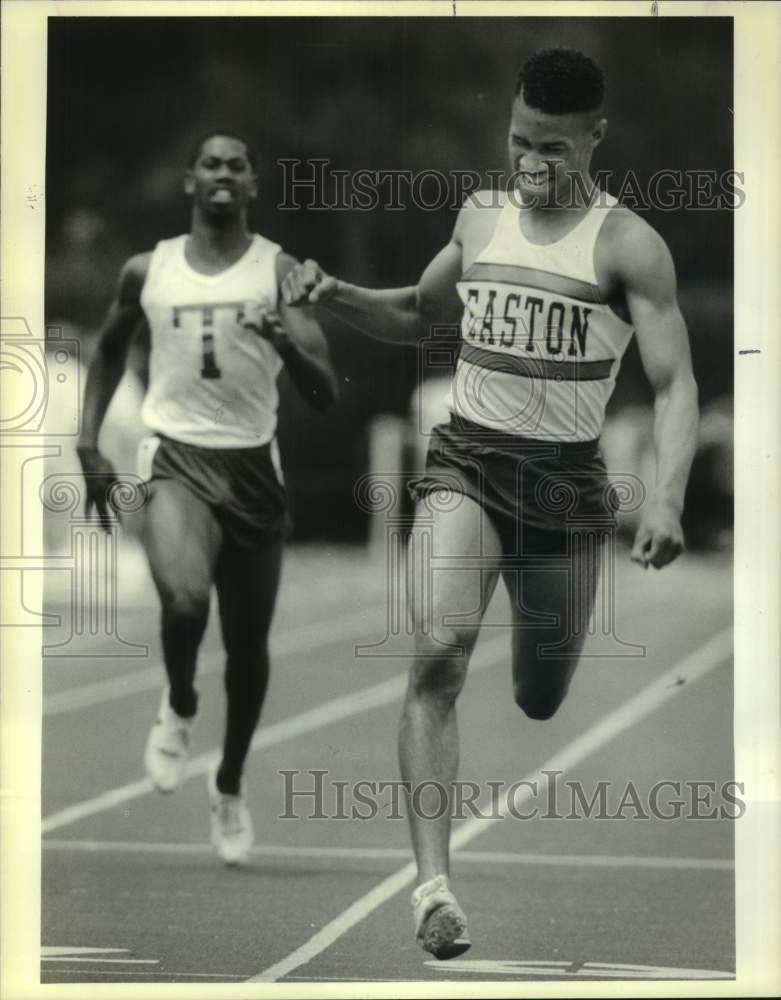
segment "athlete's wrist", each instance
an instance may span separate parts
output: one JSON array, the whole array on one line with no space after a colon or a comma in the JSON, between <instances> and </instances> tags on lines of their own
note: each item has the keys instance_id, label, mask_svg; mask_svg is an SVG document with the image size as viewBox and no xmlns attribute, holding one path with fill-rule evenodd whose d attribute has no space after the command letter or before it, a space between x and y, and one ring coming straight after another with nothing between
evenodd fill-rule
<instances>
[{"instance_id":1,"label":"athlete's wrist","mask_svg":"<svg viewBox=\"0 0 781 1000\"><path fill-rule=\"evenodd\" d=\"M272 346L283 361L288 360L295 352L295 345L286 330L275 331L271 339Z\"/></svg>"},{"instance_id":2,"label":"athlete's wrist","mask_svg":"<svg viewBox=\"0 0 781 1000\"><path fill-rule=\"evenodd\" d=\"M664 507L670 509L679 519L683 512L683 501L681 497L666 487L656 487L649 498L649 506Z\"/></svg>"},{"instance_id":3,"label":"athlete's wrist","mask_svg":"<svg viewBox=\"0 0 781 1000\"><path fill-rule=\"evenodd\" d=\"M325 306L338 305L354 306L355 302L355 298L354 294L356 287L348 282L344 281L333 276L330 276L334 284L331 288L325 291L320 300Z\"/></svg>"}]
</instances>

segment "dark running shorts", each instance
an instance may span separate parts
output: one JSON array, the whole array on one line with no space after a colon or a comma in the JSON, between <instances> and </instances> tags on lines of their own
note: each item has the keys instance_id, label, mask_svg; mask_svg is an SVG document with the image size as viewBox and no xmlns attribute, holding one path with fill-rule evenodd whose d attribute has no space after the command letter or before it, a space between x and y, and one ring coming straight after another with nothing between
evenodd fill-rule
<instances>
[{"instance_id":1,"label":"dark running shorts","mask_svg":"<svg viewBox=\"0 0 781 1000\"><path fill-rule=\"evenodd\" d=\"M211 507L227 537L239 547L254 548L273 538L286 538L292 529L292 521L288 510L287 493L275 466L274 443L246 449L210 449L185 444L156 433L143 441L139 450L139 470L142 477L149 480L152 494L156 483L167 480L176 480Z\"/></svg>"},{"instance_id":2,"label":"dark running shorts","mask_svg":"<svg viewBox=\"0 0 781 1000\"><path fill-rule=\"evenodd\" d=\"M510 556L541 554L566 554L569 550L568 540L572 530L604 532L614 527L617 506L597 441L583 442L548 442L524 439L475 424L453 415L450 422L433 427L424 473L409 482L410 493L416 502L438 488L460 492L473 499L486 511L499 534L504 554Z\"/></svg>"}]
</instances>

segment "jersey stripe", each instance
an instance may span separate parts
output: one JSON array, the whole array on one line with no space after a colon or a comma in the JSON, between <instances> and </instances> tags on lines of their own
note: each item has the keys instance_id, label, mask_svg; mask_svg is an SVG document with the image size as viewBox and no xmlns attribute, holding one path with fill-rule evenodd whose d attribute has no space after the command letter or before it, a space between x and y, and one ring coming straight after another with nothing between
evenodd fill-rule
<instances>
[{"instance_id":1,"label":"jersey stripe","mask_svg":"<svg viewBox=\"0 0 781 1000\"><path fill-rule=\"evenodd\" d=\"M458 359L488 369L529 378L550 379L556 381L593 381L609 379L613 364L613 359L589 361L559 361L540 358L523 357L513 354L488 350L463 342Z\"/></svg>"},{"instance_id":2,"label":"jersey stripe","mask_svg":"<svg viewBox=\"0 0 781 1000\"><path fill-rule=\"evenodd\" d=\"M236 314L236 323L241 322L244 318L244 309L246 304L244 300L236 301L222 301L209 303L209 307L213 314L213 310L234 309ZM173 306L173 323L174 327L179 327L182 314L191 311L203 312L204 308L203 302L177 304Z\"/></svg>"},{"instance_id":3,"label":"jersey stripe","mask_svg":"<svg viewBox=\"0 0 781 1000\"><path fill-rule=\"evenodd\" d=\"M477 261L462 276L461 281L480 281L508 283L564 295L569 298L591 303L603 304L603 300L598 286L581 280L530 267Z\"/></svg>"}]
</instances>

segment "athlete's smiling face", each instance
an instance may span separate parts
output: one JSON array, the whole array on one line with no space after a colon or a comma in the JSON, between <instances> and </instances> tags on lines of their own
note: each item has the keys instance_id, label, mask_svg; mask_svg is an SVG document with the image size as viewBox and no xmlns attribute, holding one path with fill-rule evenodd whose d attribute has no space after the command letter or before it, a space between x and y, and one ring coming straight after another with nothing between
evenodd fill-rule
<instances>
[{"instance_id":1,"label":"athlete's smiling face","mask_svg":"<svg viewBox=\"0 0 781 1000\"><path fill-rule=\"evenodd\" d=\"M510 164L517 188L525 201L535 201L543 205L567 204L573 185L572 174L586 175L594 149L605 135L606 121L590 113L550 114L527 105L520 94L513 102L508 140Z\"/></svg>"},{"instance_id":2,"label":"athlete's smiling face","mask_svg":"<svg viewBox=\"0 0 781 1000\"><path fill-rule=\"evenodd\" d=\"M202 212L211 217L230 216L246 208L248 203L257 196L257 176L250 162L245 144L240 139L217 135L209 138L203 143L195 162L187 172L185 179L185 191L194 198L195 203Z\"/></svg>"}]
</instances>

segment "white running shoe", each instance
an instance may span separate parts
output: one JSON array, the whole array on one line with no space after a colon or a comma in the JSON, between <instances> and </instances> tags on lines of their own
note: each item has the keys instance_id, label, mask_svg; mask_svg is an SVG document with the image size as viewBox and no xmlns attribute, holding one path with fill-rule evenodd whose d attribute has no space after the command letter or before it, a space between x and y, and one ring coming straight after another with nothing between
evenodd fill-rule
<instances>
[{"instance_id":1,"label":"white running shoe","mask_svg":"<svg viewBox=\"0 0 781 1000\"><path fill-rule=\"evenodd\" d=\"M150 731L146 747L144 760L147 774L160 792L169 793L175 790L183 779L190 751L190 745L196 716L189 718L180 717L169 704L169 688L166 687L162 695L156 721Z\"/></svg>"},{"instance_id":2,"label":"white running shoe","mask_svg":"<svg viewBox=\"0 0 781 1000\"><path fill-rule=\"evenodd\" d=\"M417 887L412 894L412 903L416 937L422 948L432 954L439 960L445 960L456 957L470 948L471 944L468 933L466 918L449 887L447 876L441 874Z\"/></svg>"},{"instance_id":3,"label":"white running shoe","mask_svg":"<svg viewBox=\"0 0 781 1000\"><path fill-rule=\"evenodd\" d=\"M209 770L208 780L211 814L211 841L221 859L229 866L243 865L248 860L254 839L253 821L247 805L243 781L238 795L221 793L216 784L217 764Z\"/></svg>"}]
</instances>

